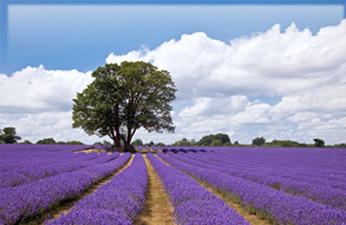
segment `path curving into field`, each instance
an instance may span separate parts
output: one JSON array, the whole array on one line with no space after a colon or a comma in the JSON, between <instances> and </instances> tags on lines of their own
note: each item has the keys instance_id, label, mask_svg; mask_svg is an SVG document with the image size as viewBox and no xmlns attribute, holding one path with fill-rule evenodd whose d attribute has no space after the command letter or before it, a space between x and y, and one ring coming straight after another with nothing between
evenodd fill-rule
<instances>
[{"instance_id":1,"label":"path curving into field","mask_svg":"<svg viewBox=\"0 0 346 225\"><path fill-rule=\"evenodd\" d=\"M147 193L145 206L142 212L134 224L137 225L176 225L173 214L174 210L169 198L161 181L150 162L146 155L143 155L147 168L149 180Z\"/></svg>"},{"instance_id":2,"label":"path curving into field","mask_svg":"<svg viewBox=\"0 0 346 225\"><path fill-rule=\"evenodd\" d=\"M211 193L215 195L218 198L222 200L231 208L232 208L239 214L248 222L252 225L272 225L268 221L260 219L255 215L248 212L241 204L237 202L230 196L214 187L206 182L200 180L182 171L182 172L196 180L198 183ZM167 162L163 159L156 155L157 158L166 165L169 166L174 167Z\"/></svg>"},{"instance_id":3,"label":"path curving into field","mask_svg":"<svg viewBox=\"0 0 346 225\"><path fill-rule=\"evenodd\" d=\"M118 169L113 172L109 175L99 180L95 183L89 187L80 195L72 199L69 199L60 203L59 205L54 206L51 208L45 211L41 214L34 217L29 220L24 221L26 222L19 222L15 224L17 225L38 225L45 224L44 222L51 219L55 219L59 217L64 214L67 214L74 205L79 201L85 197L95 192L96 191L105 184L108 183L111 179L119 174L131 165L134 159L134 155L131 155L131 156L127 162L122 166Z\"/></svg>"}]
</instances>

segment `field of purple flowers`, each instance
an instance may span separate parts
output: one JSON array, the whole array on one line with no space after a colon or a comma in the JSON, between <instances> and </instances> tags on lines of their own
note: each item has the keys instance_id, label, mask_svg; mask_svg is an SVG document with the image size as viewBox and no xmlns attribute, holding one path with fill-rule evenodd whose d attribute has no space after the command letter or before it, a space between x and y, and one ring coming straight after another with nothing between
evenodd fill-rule
<instances>
[{"instance_id":1,"label":"field of purple flowers","mask_svg":"<svg viewBox=\"0 0 346 225\"><path fill-rule=\"evenodd\" d=\"M151 202L147 194L152 187L152 176L158 176L173 212L171 216L176 225L212 225L273 224L296 225L346 225L346 151L342 149L292 148L194 147L175 148L171 147L156 148L157 154L149 153L143 158L141 153L131 154L80 151L91 146L48 145L0 145L0 224L20 224L79 225L90 224L123 225L138 224L138 218L144 215L152 219L154 225L164 223L159 221L153 206L163 202ZM155 174L150 174L147 165L148 161L152 165Z\"/></svg>"}]
</instances>

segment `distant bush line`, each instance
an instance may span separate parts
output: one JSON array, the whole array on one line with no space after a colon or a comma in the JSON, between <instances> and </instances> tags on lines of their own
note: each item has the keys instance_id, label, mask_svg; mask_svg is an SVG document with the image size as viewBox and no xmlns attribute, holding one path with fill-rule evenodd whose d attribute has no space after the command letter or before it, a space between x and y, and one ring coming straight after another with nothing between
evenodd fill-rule
<instances>
[{"instance_id":1,"label":"distant bush line","mask_svg":"<svg viewBox=\"0 0 346 225\"><path fill-rule=\"evenodd\" d=\"M296 141L290 140L279 140L275 139L269 142L263 137L256 137L253 139L251 144L242 144L237 141L232 142L230 138L227 134L223 133L217 133L203 136L200 140L191 139L183 138L179 140L172 144L172 146L231 146L246 147L251 146L274 147L317 147L346 148L346 143L343 143L331 145L325 145L324 139L317 138L313 139L314 143L312 144L301 143ZM0 130L0 144L12 144L16 143L25 144L34 144L30 140L19 141L23 139L16 134L16 128L12 127L6 127ZM57 144L78 145L84 145L84 143L80 141L76 140L68 141L57 141L53 138L49 137L38 140L35 144ZM165 146L167 145L161 142L155 144L152 140L148 143L144 143L141 139L137 139L132 142L132 146ZM112 143L105 140L102 142L97 142L92 145L103 146L107 148L112 148Z\"/></svg>"}]
</instances>

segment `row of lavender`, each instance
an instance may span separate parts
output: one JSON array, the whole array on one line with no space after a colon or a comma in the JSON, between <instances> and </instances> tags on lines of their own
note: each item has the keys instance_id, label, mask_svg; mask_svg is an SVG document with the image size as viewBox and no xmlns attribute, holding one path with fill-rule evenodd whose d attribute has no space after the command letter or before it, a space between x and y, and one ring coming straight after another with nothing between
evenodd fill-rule
<instances>
[{"instance_id":1,"label":"row of lavender","mask_svg":"<svg viewBox=\"0 0 346 225\"><path fill-rule=\"evenodd\" d=\"M243 225L248 224L243 218L221 200L217 198L191 178L179 171L171 167L165 165L156 157L148 153L148 157L163 183L173 205L175 209L175 216L178 224L191 225L203 225L201 224L210 225L214 224L233 225Z\"/></svg>"},{"instance_id":2,"label":"row of lavender","mask_svg":"<svg viewBox=\"0 0 346 225\"><path fill-rule=\"evenodd\" d=\"M75 154L74 151L79 150L87 146L61 146L60 150L58 146L45 146L45 148L33 145L29 147L17 146L18 149L10 149L5 145L6 149L1 145L0 153L2 157L0 168L1 182L3 185L0 189L0 224L14 224L27 218L37 215L62 201L73 198L78 196L94 183L107 176L113 172L121 168L130 158L129 154L119 157L119 154ZM19 169L10 169L17 166Z\"/></svg>"},{"instance_id":3,"label":"row of lavender","mask_svg":"<svg viewBox=\"0 0 346 225\"><path fill-rule=\"evenodd\" d=\"M125 170L115 177L109 182L101 187L93 193L80 201L66 214L56 219L46 222L50 225L67 225L74 224L79 225L86 224L101 225L105 224L110 225L129 225L133 223L142 209L145 203L145 195L148 184L148 177L145 164L142 156L138 153L135 157L130 167Z\"/></svg>"},{"instance_id":4,"label":"row of lavender","mask_svg":"<svg viewBox=\"0 0 346 225\"><path fill-rule=\"evenodd\" d=\"M202 163L192 159L198 157L198 154L185 154L190 159L184 162L178 154L164 154L160 153L159 156L174 166L199 179L207 182L213 186L229 194L238 199L243 205L246 208L260 216L279 224L297 224L301 225L320 224L327 224L334 225L339 224L344 224L346 220L346 215L345 211L316 202L303 197L292 195L282 191L271 188L266 185L261 184L238 176L234 176L220 171L227 170L229 164L232 168L232 163L222 164L222 168L218 168L214 166L209 166L205 161ZM213 153L206 153L212 158ZM248 154L247 158L252 157Z\"/></svg>"},{"instance_id":5,"label":"row of lavender","mask_svg":"<svg viewBox=\"0 0 346 225\"><path fill-rule=\"evenodd\" d=\"M184 162L192 163L196 166L212 169L230 175L243 178L254 182L266 185L273 188L282 190L288 193L302 196L307 198L339 209L346 210L346 180L345 182L346 173L343 178L341 175L343 171L339 173L332 171L330 167L321 166L308 167L309 163L304 163L301 161L296 160L294 153L292 153L295 165L289 162L289 157L285 157L285 161L278 165L274 165L281 159L276 159L270 158L270 160L263 160L263 156L267 152L261 152L261 158L257 156L257 162L253 162L251 158L244 162L244 151L237 154L224 152L205 155L197 154L191 157L187 154L179 154L175 156ZM323 165L328 159L333 158L333 152L329 152L329 156L324 158ZM338 155L339 163L343 158ZM259 161L263 165L255 166ZM326 169L330 177L323 175L326 173ZM315 164L319 161L314 156ZM304 156L300 156L300 160L304 159ZM310 156L306 161L312 160ZM339 180L334 179L339 175ZM340 151L336 153L345 154ZM248 155L252 152L247 152ZM273 157L274 154L269 154ZM270 161L274 161L272 164ZM328 153L324 151L323 153Z\"/></svg>"},{"instance_id":6,"label":"row of lavender","mask_svg":"<svg viewBox=\"0 0 346 225\"><path fill-rule=\"evenodd\" d=\"M117 153L109 155L110 154L99 154L95 153L89 154L76 154L68 152L63 152L54 155L56 159L52 160L43 153L33 159L23 158L23 157L15 162L9 160L2 162L1 167L0 173L1 179L0 188L13 187L36 181L44 178L57 175L62 173L75 171L83 168L107 162L113 160L120 155Z\"/></svg>"}]
</instances>

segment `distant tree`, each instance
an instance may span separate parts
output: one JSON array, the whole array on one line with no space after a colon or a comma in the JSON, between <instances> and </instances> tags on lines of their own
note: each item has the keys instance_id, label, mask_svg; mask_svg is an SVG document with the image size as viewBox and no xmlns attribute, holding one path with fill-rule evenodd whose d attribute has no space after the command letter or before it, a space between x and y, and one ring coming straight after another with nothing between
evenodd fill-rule
<instances>
[{"instance_id":1,"label":"distant tree","mask_svg":"<svg viewBox=\"0 0 346 225\"><path fill-rule=\"evenodd\" d=\"M24 144L31 144L33 143L28 140L25 140L21 143Z\"/></svg>"},{"instance_id":2,"label":"distant tree","mask_svg":"<svg viewBox=\"0 0 346 225\"><path fill-rule=\"evenodd\" d=\"M235 140L234 145L238 146L240 144L238 143L240 142L236 141Z\"/></svg>"},{"instance_id":3,"label":"distant tree","mask_svg":"<svg viewBox=\"0 0 346 225\"><path fill-rule=\"evenodd\" d=\"M303 144L296 141L288 140L276 140L274 139L273 141L266 143L266 146L284 147L305 147L306 145L307 144Z\"/></svg>"},{"instance_id":4,"label":"distant tree","mask_svg":"<svg viewBox=\"0 0 346 225\"><path fill-rule=\"evenodd\" d=\"M320 148L324 147L325 143L322 139L315 138L314 140L313 138L314 144L315 147L320 147Z\"/></svg>"},{"instance_id":5,"label":"distant tree","mask_svg":"<svg viewBox=\"0 0 346 225\"><path fill-rule=\"evenodd\" d=\"M56 140L55 142L54 138L46 138L42 139L36 142L36 144L56 144Z\"/></svg>"},{"instance_id":6,"label":"distant tree","mask_svg":"<svg viewBox=\"0 0 346 225\"><path fill-rule=\"evenodd\" d=\"M63 145L67 143L63 141L62 141L58 141L54 144L58 144Z\"/></svg>"},{"instance_id":7,"label":"distant tree","mask_svg":"<svg viewBox=\"0 0 346 225\"><path fill-rule=\"evenodd\" d=\"M151 141L147 144L145 145L151 146L155 146L155 143L152 141Z\"/></svg>"},{"instance_id":8,"label":"distant tree","mask_svg":"<svg viewBox=\"0 0 346 225\"><path fill-rule=\"evenodd\" d=\"M160 142L155 145L157 146L161 146L161 147L165 146L165 144L161 142Z\"/></svg>"},{"instance_id":9,"label":"distant tree","mask_svg":"<svg viewBox=\"0 0 346 225\"><path fill-rule=\"evenodd\" d=\"M342 148L346 148L346 143L342 143L338 144L336 144L332 147Z\"/></svg>"},{"instance_id":10,"label":"distant tree","mask_svg":"<svg viewBox=\"0 0 346 225\"><path fill-rule=\"evenodd\" d=\"M66 141L65 144L70 145L84 145L84 143L80 141L74 140L70 140L72 141Z\"/></svg>"},{"instance_id":11,"label":"distant tree","mask_svg":"<svg viewBox=\"0 0 346 225\"><path fill-rule=\"evenodd\" d=\"M192 146L193 144L192 140L190 141L186 138L181 138L183 139L177 141L172 145L175 146Z\"/></svg>"},{"instance_id":12,"label":"distant tree","mask_svg":"<svg viewBox=\"0 0 346 225\"><path fill-rule=\"evenodd\" d=\"M143 141L141 139L137 139L133 141L132 144L134 146L143 146Z\"/></svg>"},{"instance_id":13,"label":"distant tree","mask_svg":"<svg viewBox=\"0 0 346 225\"><path fill-rule=\"evenodd\" d=\"M112 144L112 143L106 140L103 140L102 145L110 147Z\"/></svg>"},{"instance_id":14,"label":"distant tree","mask_svg":"<svg viewBox=\"0 0 346 225\"><path fill-rule=\"evenodd\" d=\"M0 140L4 143L10 144L17 143L18 140L21 140L21 137L16 135L16 128L12 127L6 127L1 130L0 131Z\"/></svg>"},{"instance_id":15,"label":"distant tree","mask_svg":"<svg viewBox=\"0 0 346 225\"><path fill-rule=\"evenodd\" d=\"M264 137L256 137L256 138L252 140L252 145L258 145L256 146L264 145L266 140L265 139Z\"/></svg>"},{"instance_id":16,"label":"distant tree","mask_svg":"<svg viewBox=\"0 0 346 225\"><path fill-rule=\"evenodd\" d=\"M221 140L219 139L213 139L210 145L211 146L221 146L222 144Z\"/></svg>"},{"instance_id":17,"label":"distant tree","mask_svg":"<svg viewBox=\"0 0 346 225\"><path fill-rule=\"evenodd\" d=\"M73 101L73 128L82 128L88 135L109 136L113 141L115 146L120 148L122 140L126 150L130 150L130 144L135 133L139 128L143 128L150 132L152 131L161 132L165 130L170 132L174 132L174 128L170 112L172 108L171 104L175 97L176 88L168 71L161 70L149 63L143 62L122 62L120 65L116 64L108 64L98 68L92 73L93 81L83 92L77 94L77 97Z\"/></svg>"},{"instance_id":18,"label":"distant tree","mask_svg":"<svg viewBox=\"0 0 346 225\"><path fill-rule=\"evenodd\" d=\"M228 135L227 134L219 133L217 134L213 134L204 136L196 143L200 146L211 146L216 144L219 145L223 145L227 143L231 144L231 141Z\"/></svg>"}]
</instances>

